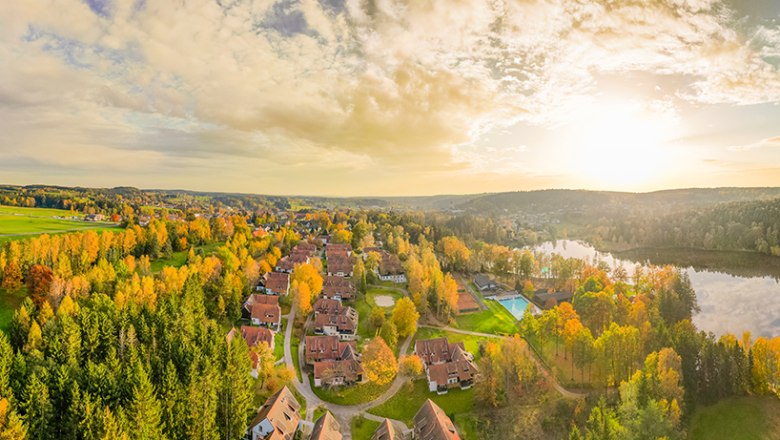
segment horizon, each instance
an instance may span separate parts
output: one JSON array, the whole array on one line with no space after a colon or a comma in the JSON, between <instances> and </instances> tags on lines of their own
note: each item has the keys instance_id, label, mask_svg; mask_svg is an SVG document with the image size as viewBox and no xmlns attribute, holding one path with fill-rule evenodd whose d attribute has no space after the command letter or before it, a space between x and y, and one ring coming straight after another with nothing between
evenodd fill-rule
<instances>
[{"instance_id":1,"label":"horizon","mask_svg":"<svg viewBox=\"0 0 780 440\"><path fill-rule=\"evenodd\" d=\"M300 197L331 199L365 199L376 198L380 199L409 198L460 197L493 195L497 194L543 192L548 191L598 192L607 193L643 195L664 192L703 190L743 189L745 190L780 189L780 185L776 186L724 186L702 187L684 187L668 188L644 191L630 191L553 187L534 189L524 189L501 191L493 191L469 193L437 193L402 195L382 195L378 194L360 195L342 195L334 194L330 195L316 194L293 194L246 192L215 191L180 188L144 188L128 185L108 186L102 187L94 186L35 183L28 184L0 183L0 187L4 186L13 187L53 187L69 189L85 189L112 190L126 188L147 192L179 192L213 194L243 195L254 196L295 198Z\"/></svg>"},{"instance_id":2,"label":"horizon","mask_svg":"<svg viewBox=\"0 0 780 440\"><path fill-rule=\"evenodd\" d=\"M780 186L780 3L757 0L660 0L628 5L592 0L577 3L552 0L504 5L476 0L454 3L379 0L370 3L342 0L195 1L183 4L122 0L65 0L48 5L26 2L10 2L0 10L0 178L9 182L53 181L84 186L185 187L201 191L337 195L394 194L398 196L499 192L557 187L636 192L712 186Z\"/></svg>"}]
</instances>

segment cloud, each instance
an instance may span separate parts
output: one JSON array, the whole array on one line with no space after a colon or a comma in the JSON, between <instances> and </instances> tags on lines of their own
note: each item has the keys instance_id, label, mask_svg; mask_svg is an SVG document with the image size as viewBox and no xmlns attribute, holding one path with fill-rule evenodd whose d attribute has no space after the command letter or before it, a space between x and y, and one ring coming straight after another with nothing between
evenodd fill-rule
<instances>
[{"instance_id":1,"label":"cloud","mask_svg":"<svg viewBox=\"0 0 780 440\"><path fill-rule=\"evenodd\" d=\"M733 10L717 0L657 0L641 2L538 0L507 2L488 0L374 0L219 0L156 2L133 0L54 0L37 2L11 2L0 11L0 136L0 153L22 154L28 147L67 148L90 145L122 153L145 151L158 162L186 160L192 164L243 157L278 166L308 169L379 166L417 171L427 168L450 171L469 166L483 134L522 122L550 126L562 122L564 110L599 92L598 77L642 71L661 78L671 76L689 78L676 92L678 98L695 104L780 102L780 72L776 61L780 48L780 29L772 22L744 30ZM524 152L511 147L527 143L520 138L503 151L515 164L493 163L485 166L509 173L523 168Z\"/></svg>"},{"instance_id":2,"label":"cloud","mask_svg":"<svg viewBox=\"0 0 780 440\"><path fill-rule=\"evenodd\" d=\"M739 151L743 151L766 147L780 147L780 136L777 136L764 139L754 143L745 145L736 145L728 147L728 150L737 152Z\"/></svg>"}]
</instances>

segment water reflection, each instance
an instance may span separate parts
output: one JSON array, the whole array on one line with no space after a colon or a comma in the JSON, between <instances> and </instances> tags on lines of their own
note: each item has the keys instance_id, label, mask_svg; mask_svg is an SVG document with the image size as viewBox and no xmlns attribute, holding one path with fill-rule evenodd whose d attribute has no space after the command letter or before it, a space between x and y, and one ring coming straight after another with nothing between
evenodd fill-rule
<instances>
[{"instance_id":1,"label":"water reflection","mask_svg":"<svg viewBox=\"0 0 780 440\"><path fill-rule=\"evenodd\" d=\"M568 240L559 240L542 244L534 249L547 253L558 253L565 257L586 259L592 263L601 261L612 267L622 266L631 275L637 263L663 265L670 264L683 269L689 276L701 309L694 317L694 322L699 329L719 335L726 333L740 334L747 330L755 336L780 336L780 262L779 258L739 252L702 251L682 249L642 249L613 254L599 251L584 243Z\"/></svg>"}]
</instances>

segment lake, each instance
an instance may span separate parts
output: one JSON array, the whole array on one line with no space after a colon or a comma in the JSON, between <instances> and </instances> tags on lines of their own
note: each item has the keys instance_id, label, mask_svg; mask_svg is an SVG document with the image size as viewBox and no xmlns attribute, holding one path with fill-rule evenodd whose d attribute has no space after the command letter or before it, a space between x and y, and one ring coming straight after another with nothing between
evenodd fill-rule
<instances>
[{"instance_id":1,"label":"lake","mask_svg":"<svg viewBox=\"0 0 780 440\"><path fill-rule=\"evenodd\" d=\"M548 253L557 253L565 257L585 259L591 262L603 261L611 267L623 266L631 276L637 263L663 265L669 264L678 267L688 274L697 296L700 311L694 315L693 320L698 329L718 335L732 333L738 336L747 330L755 336L776 336L780 334L780 258L740 252L706 251L683 249L640 249L618 253L600 252L588 244L571 240L559 240L542 244L532 249Z\"/></svg>"}]
</instances>

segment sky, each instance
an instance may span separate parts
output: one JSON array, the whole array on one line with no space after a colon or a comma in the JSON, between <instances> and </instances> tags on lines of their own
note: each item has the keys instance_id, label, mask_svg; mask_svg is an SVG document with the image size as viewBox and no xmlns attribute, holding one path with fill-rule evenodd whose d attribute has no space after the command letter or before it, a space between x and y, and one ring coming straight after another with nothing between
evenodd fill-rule
<instances>
[{"instance_id":1,"label":"sky","mask_svg":"<svg viewBox=\"0 0 780 440\"><path fill-rule=\"evenodd\" d=\"M272 194L342 195L417 195L571 188L642 191L683 187L780 186L780 1L774 0L280 0L6 0L0 7L0 183L184 189Z\"/></svg>"}]
</instances>

